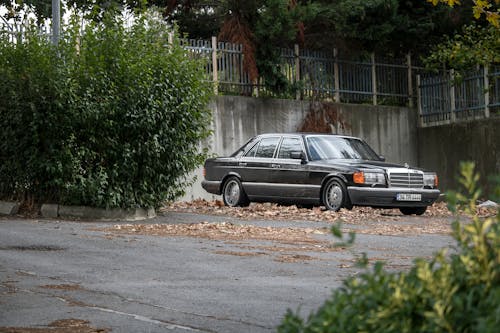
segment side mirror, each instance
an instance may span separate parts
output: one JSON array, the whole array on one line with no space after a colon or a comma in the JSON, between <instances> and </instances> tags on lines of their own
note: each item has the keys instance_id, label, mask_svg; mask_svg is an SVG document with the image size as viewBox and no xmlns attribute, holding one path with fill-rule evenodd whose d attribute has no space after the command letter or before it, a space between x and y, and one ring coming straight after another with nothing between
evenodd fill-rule
<instances>
[{"instance_id":1,"label":"side mirror","mask_svg":"<svg viewBox=\"0 0 500 333\"><path fill-rule=\"evenodd\" d=\"M379 159L384 162L386 161L386 160L385 156L379 155Z\"/></svg>"},{"instance_id":2,"label":"side mirror","mask_svg":"<svg viewBox=\"0 0 500 333\"><path fill-rule=\"evenodd\" d=\"M290 158L293 159L299 159L304 163L306 162L305 155L302 151L293 151L291 152L290 153Z\"/></svg>"}]
</instances>

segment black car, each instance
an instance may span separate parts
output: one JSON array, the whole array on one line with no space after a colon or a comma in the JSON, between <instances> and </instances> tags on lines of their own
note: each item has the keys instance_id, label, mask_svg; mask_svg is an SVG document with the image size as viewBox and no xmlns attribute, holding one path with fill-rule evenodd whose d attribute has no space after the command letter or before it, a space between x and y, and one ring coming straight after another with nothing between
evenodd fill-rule
<instances>
[{"instance_id":1,"label":"black car","mask_svg":"<svg viewBox=\"0 0 500 333\"><path fill-rule=\"evenodd\" d=\"M322 134L265 134L254 137L229 157L210 158L206 160L202 187L210 193L222 195L224 203L229 206L246 206L251 202L273 202L295 204L306 206L323 205L330 210L336 211L343 207L349 209L355 206L368 206L382 208L399 208L403 214L423 214L426 210L439 196L437 175L433 172L429 172L403 165L386 163L367 143L356 137Z\"/></svg>"}]
</instances>

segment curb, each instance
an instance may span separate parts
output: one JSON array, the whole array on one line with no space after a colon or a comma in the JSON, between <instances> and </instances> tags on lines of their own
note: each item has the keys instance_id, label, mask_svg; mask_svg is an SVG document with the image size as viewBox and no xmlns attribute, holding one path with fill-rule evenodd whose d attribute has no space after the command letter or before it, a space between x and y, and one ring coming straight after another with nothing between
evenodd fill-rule
<instances>
[{"instance_id":1,"label":"curb","mask_svg":"<svg viewBox=\"0 0 500 333\"><path fill-rule=\"evenodd\" d=\"M153 218L157 216L154 208L145 209L143 208L132 208L128 209L116 208L109 209L89 207L87 206L69 206L54 204L42 204L40 212L42 217L47 218L61 218L94 220L115 220L138 221ZM19 212L20 203L16 202L0 201L0 215L15 215Z\"/></svg>"},{"instance_id":2,"label":"curb","mask_svg":"<svg viewBox=\"0 0 500 333\"><path fill-rule=\"evenodd\" d=\"M156 213L153 208L147 209L140 208L130 209L123 209L119 208L107 209L97 208L85 206L69 206L59 205L58 216L64 218L79 218L88 219L111 220L118 220L137 221L156 217Z\"/></svg>"},{"instance_id":3,"label":"curb","mask_svg":"<svg viewBox=\"0 0 500 333\"><path fill-rule=\"evenodd\" d=\"M128 209L116 208L108 209L83 206L69 206L53 204L43 204L41 208L41 213L44 218L70 218L86 219L109 220L118 220L135 221L153 218L157 216L154 208L145 209L143 208L132 208Z\"/></svg>"},{"instance_id":4,"label":"curb","mask_svg":"<svg viewBox=\"0 0 500 333\"><path fill-rule=\"evenodd\" d=\"M0 215L13 215L17 214L20 206L20 203L18 202L12 202L4 201L0 201Z\"/></svg>"}]
</instances>

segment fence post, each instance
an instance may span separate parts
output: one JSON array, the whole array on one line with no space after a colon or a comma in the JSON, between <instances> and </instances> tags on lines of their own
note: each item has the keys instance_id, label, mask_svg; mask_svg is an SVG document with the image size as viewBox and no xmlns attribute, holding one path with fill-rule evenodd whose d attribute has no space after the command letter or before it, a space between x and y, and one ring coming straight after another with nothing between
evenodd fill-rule
<instances>
[{"instance_id":1,"label":"fence post","mask_svg":"<svg viewBox=\"0 0 500 333\"><path fill-rule=\"evenodd\" d=\"M214 94L218 96L218 74L217 55L217 38L214 36L212 36L212 58L213 74Z\"/></svg>"},{"instance_id":2,"label":"fence post","mask_svg":"<svg viewBox=\"0 0 500 333\"><path fill-rule=\"evenodd\" d=\"M300 80L301 73L300 72L300 54L299 45L297 44L294 45L295 66L295 82L299 82ZM299 100L300 100L301 93L297 88L296 93L296 99Z\"/></svg>"},{"instance_id":3,"label":"fence post","mask_svg":"<svg viewBox=\"0 0 500 333\"><path fill-rule=\"evenodd\" d=\"M377 105L377 87L376 70L375 55L373 52L371 55L371 63L372 81L373 105Z\"/></svg>"},{"instance_id":4,"label":"fence post","mask_svg":"<svg viewBox=\"0 0 500 333\"><path fill-rule=\"evenodd\" d=\"M340 76L338 61L338 52L337 48L334 48L334 90L335 90L334 94L335 102L339 103L340 101Z\"/></svg>"},{"instance_id":5,"label":"fence post","mask_svg":"<svg viewBox=\"0 0 500 333\"><path fill-rule=\"evenodd\" d=\"M490 101L489 90L489 68L486 64L483 68L484 82L484 93L485 113L485 118L489 118L490 116L490 112L489 105Z\"/></svg>"},{"instance_id":6,"label":"fence post","mask_svg":"<svg viewBox=\"0 0 500 333\"><path fill-rule=\"evenodd\" d=\"M421 77L417 73L416 78L417 98L417 106L419 118L418 122L421 128L422 127L424 126L424 121L422 103L422 98L420 89L421 83Z\"/></svg>"},{"instance_id":7,"label":"fence post","mask_svg":"<svg viewBox=\"0 0 500 333\"><path fill-rule=\"evenodd\" d=\"M448 79L450 84L450 122L453 123L456 121L455 106L455 85L454 81L455 77L454 69L450 69L450 74Z\"/></svg>"},{"instance_id":8,"label":"fence post","mask_svg":"<svg viewBox=\"0 0 500 333\"><path fill-rule=\"evenodd\" d=\"M413 97L413 72L412 67L411 52L408 52L406 59L407 63L407 67L408 69L407 74L408 80L407 78L408 86L408 104L410 108L414 106Z\"/></svg>"},{"instance_id":9,"label":"fence post","mask_svg":"<svg viewBox=\"0 0 500 333\"><path fill-rule=\"evenodd\" d=\"M60 36L60 0L52 0L52 44L54 45L58 45Z\"/></svg>"}]
</instances>

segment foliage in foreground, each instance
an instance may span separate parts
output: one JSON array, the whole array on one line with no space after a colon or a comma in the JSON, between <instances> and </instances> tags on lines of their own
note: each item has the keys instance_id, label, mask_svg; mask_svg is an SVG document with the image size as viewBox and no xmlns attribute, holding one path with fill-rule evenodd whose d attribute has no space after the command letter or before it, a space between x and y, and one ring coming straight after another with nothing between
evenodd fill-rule
<instances>
[{"instance_id":1,"label":"foliage in foreground","mask_svg":"<svg viewBox=\"0 0 500 333\"><path fill-rule=\"evenodd\" d=\"M11 42L5 34L0 37L0 112L0 198L30 198L36 201L100 207L146 207L157 206L180 195L187 182L185 176L204 160L205 154L199 152L199 142L209 134L210 116L207 106L212 90L204 79L203 68L199 62L191 59L178 44L168 45L167 28L161 20L150 14L138 17L130 28L126 28L121 16L109 14L102 21L89 23L81 34L77 18L67 27L58 47L54 47L45 36L40 36L35 29L26 33L23 42Z\"/></svg>"},{"instance_id":2,"label":"foliage in foreground","mask_svg":"<svg viewBox=\"0 0 500 333\"><path fill-rule=\"evenodd\" d=\"M345 281L343 287L335 291L331 297L314 313L306 320L289 310L278 329L280 333L301 332L450 332L497 332L500 325L500 215L482 220L476 216L476 201L481 193L476 187L478 177L474 172L474 165L470 163L462 164L460 181L466 190L465 194L451 194L450 209L456 210L458 204L472 217L470 223L455 221L453 225L453 236L457 243L456 252L448 255L444 250L436 255L429 261L422 259L416 260L410 272L391 273L384 270L381 263L376 264L373 270Z\"/></svg>"}]
</instances>

